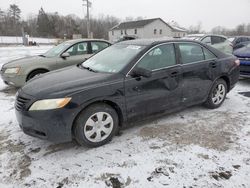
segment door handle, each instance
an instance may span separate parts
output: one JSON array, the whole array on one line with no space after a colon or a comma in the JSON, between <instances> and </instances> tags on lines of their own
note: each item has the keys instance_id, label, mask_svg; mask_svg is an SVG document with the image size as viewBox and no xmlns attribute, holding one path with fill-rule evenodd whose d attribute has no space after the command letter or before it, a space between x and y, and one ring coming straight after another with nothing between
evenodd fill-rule
<instances>
[{"instance_id":1,"label":"door handle","mask_svg":"<svg viewBox=\"0 0 250 188\"><path fill-rule=\"evenodd\" d=\"M133 88L134 91L139 92L141 91L139 87L137 87L137 86Z\"/></svg>"},{"instance_id":2,"label":"door handle","mask_svg":"<svg viewBox=\"0 0 250 188\"><path fill-rule=\"evenodd\" d=\"M177 77L178 73L176 70L175 72L173 72L170 74L172 78L173 77Z\"/></svg>"},{"instance_id":3,"label":"door handle","mask_svg":"<svg viewBox=\"0 0 250 188\"><path fill-rule=\"evenodd\" d=\"M212 68L216 68L217 66L216 62L212 62L211 64L210 62L210 67Z\"/></svg>"}]
</instances>

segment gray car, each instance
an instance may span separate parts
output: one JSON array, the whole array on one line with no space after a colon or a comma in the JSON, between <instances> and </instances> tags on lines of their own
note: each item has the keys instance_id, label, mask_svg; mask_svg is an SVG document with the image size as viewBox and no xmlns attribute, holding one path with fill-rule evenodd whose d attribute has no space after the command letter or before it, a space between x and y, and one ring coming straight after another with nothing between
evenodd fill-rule
<instances>
[{"instance_id":1,"label":"gray car","mask_svg":"<svg viewBox=\"0 0 250 188\"><path fill-rule=\"evenodd\" d=\"M91 56L96 53L111 45L108 41L96 39L79 39L67 41L56 46L51 49L45 53L41 55L37 56L32 56L19 59L10 62L3 65L0 73L3 80L7 85L11 85L17 87L22 87L26 82L34 77L44 73L69 66L75 65L83 62Z\"/></svg>"},{"instance_id":2,"label":"gray car","mask_svg":"<svg viewBox=\"0 0 250 188\"><path fill-rule=\"evenodd\" d=\"M185 37L187 39L201 41L203 43L210 45L219 50L225 53L232 54L233 52L233 47L232 43L228 40L226 36L221 35L207 34L192 34Z\"/></svg>"}]
</instances>

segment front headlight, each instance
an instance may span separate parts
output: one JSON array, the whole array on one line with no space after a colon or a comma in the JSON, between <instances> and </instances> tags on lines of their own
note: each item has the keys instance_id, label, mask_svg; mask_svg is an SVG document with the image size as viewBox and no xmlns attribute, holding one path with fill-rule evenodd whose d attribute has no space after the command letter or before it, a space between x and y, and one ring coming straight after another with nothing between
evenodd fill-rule
<instances>
[{"instance_id":1,"label":"front headlight","mask_svg":"<svg viewBox=\"0 0 250 188\"><path fill-rule=\"evenodd\" d=\"M54 109L62 108L68 104L70 102L71 98L60 98L56 99L49 99L41 100L34 102L30 108L29 107L29 111L45 110L49 110Z\"/></svg>"},{"instance_id":2,"label":"front headlight","mask_svg":"<svg viewBox=\"0 0 250 188\"><path fill-rule=\"evenodd\" d=\"M20 72L20 67L17 67L13 68L7 68L4 73L9 74L18 74L19 70Z\"/></svg>"}]
</instances>

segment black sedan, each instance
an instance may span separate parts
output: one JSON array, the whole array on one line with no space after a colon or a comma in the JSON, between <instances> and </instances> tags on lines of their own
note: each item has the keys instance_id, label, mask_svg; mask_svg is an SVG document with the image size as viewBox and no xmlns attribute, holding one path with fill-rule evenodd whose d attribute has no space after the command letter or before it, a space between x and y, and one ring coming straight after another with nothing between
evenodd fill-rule
<instances>
[{"instance_id":1,"label":"black sedan","mask_svg":"<svg viewBox=\"0 0 250 188\"><path fill-rule=\"evenodd\" d=\"M167 40L163 41L143 40L133 40L118 43L98 53L80 65L66 68L42 75L34 79L18 91L15 104L17 119L22 130L29 135L58 142L68 141L75 139L79 144L94 147L107 143L117 133L118 129L132 122L146 118L154 114L164 112L171 112L197 104L204 104L209 108L217 108L222 104L227 94L234 86L238 80L239 74L239 61L234 56L226 54L199 42L186 40Z\"/></svg>"}]
</instances>

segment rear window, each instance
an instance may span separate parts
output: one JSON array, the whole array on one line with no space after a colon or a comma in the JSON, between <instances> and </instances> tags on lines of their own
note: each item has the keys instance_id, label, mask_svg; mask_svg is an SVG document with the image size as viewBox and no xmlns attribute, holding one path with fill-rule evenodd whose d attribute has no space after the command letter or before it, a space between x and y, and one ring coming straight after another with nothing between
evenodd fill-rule
<instances>
[{"instance_id":1,"label":"rear window","mask_svg":"<svg viewBox=\"0 0 250 188\"><path fill-rule=\"evenodd\" d=\"M92 52L92 53L96 53L108 47L109 45L109 44L105 42L101 42L97 41L95 42L91 42Z\"/></svg>"},{"instance_id":2,"label":"rear window","mask_svg":"<svg viewBox=\"0 0 250 188\"><path fill-rule=\"evenodd\" d=\"M211 40L212 44L217 44L225 42L227 39L223 37L215 36L211 36Z\"/></svg>"},{"instance_id":3,"label":"rear window","mask_svg":"<svg viewBox=\"0 0 250 188\"><path fill-rule=\"evenodd\" d=\"M214 59L217 57L215 55L205 48L203 48L204 55L206 60Z\"/></svg>"}]
</instances>

